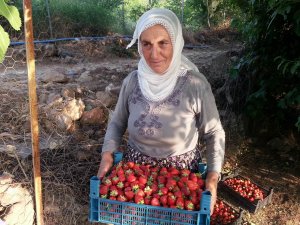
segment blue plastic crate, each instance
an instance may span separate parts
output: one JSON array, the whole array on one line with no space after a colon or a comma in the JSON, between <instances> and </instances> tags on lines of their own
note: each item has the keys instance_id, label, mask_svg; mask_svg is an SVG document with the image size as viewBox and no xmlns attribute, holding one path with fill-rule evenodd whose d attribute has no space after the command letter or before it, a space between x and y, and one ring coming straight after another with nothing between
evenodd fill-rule
<instances>
[{"instance_id":1,"label":"blue plastic crate","mask_svg":"<svg viewBox=\"0 0 300 225\"><path fill-rule=\"evenodd\" d=\"M203 191L200 206L200 211L191 211L146 205L142 205L128 202L123 202L100 198L99 195L100 180L95 176L90 179L90 203L89 222L99 222L120 225L190 225L210 225L210 205L211 195L209 191Z\"/></svg>"},{"instance_id":2,"label":"blue plastic crate","mask_svg":"<svg viewBox=\"0 0 300 225\"><path fill-rule=\"evenodd\" d=\"M170 208L150 206L151 205L144 205L127 202L123 202L100 198L99 196L100 180L94 175L90 180L90 188L89 221L92 222L99 222L120 225L196 225L210 225L210 207L211 195L209 191L203 191L200 206L200 211L190 211ZM206 163L199 163L199 171L204 178L206 174ZM114 164L119 163L122 159L122 153L117 151L114 155Z\"/></svg>"}]
</instances>

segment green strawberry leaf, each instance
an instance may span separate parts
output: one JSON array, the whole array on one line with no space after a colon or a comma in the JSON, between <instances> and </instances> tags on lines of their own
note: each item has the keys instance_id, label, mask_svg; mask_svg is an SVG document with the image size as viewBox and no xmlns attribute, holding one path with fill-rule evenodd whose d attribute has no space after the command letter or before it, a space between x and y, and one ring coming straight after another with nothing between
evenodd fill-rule
<instances>
[{"instance_id":1,"label":"green strawberry leaf","mask_svg":"<svg viewBox=\"0 0 300 225\"><path fill-rule=\"evenodd\" d=\"M8 33L6 32L5 31L1 25L0 26L0 62L2 62L4 58L5 54L10 43L10 41Z\"/></svg>"},{"instance_id":2,"label":"green strawberry leaf","mask_svg":"<svg viewBox=\"0 0 300 225\"><path fill-rule=\"evenodd\" d=\"M9 6L4 0L0 0L0 15L5 17L9 22L12 27L16 30L20 30L21 24L22 24L21 21L18 9L14 6Z\"/></svg>"}]
</instances>

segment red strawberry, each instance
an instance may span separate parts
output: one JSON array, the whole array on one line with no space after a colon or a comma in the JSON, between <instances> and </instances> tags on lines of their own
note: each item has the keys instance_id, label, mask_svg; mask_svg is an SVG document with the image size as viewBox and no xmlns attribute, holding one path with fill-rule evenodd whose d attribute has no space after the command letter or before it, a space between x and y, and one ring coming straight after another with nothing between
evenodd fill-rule
<instances>
[{"instance_id":1,"label":"red strawberry","mask_svg":"<svg viewBox=\"0 0 300 225\"><path fill-rule=\"evenodd\" d=\"M107 195L109 188L108 186L104 185L100 185L100 188L99 193L102 195Z\"/></svg>"},{"instance_id":2,"label":"red strawberry","mask_svg":"<svg viewBox=\"0 0 300 225\"><path fill-rule=\"evenodd\" d=\"M177 198L176 201L176 208L180 209L184 209L184 199L182 198Z\"/></svg>"},{"instance_id":3,"label":"red strawberry","mask_svg":"<svg viewBox=\"0 0 300 225\"><path fill-rule=\"evenodd\" d=\"M134 202L137 204L144 204L144 197L137 195L135 195L134 198Z\"/></svg>"},{"instance_id":4,"label":"red strawberry","mask_svg":"<svg viewBox=\"0 0 300 225\"><path fill-rule=\"evenodd\" d=\"M169 172L168 171L166 167L162 167L159 172L159 175L167 176L165 175Z\"/></svg>"},{"instance_id":5,"label":"red strawberry","mask_svg":"<svg viewBox=\"0 0 300 225\"><path fill-rule=\"evenodd\" d=\"M157 184L155 183L154 183L150 186L151 188L153 193L157 193L159 189Z\"/></svg>"},{"instance_id":6,"label":"red strawberry","mask_svg":"<svg viewBox=\"0 0 300 225\"><path fill-rule=\"evenodd\" d=\"M183 198L183 193L180 191L176 191L178 192L174 192L174 196L177 198Z\"/></svg>"},{"instance_id":7,"label":"red strawberry","mask_svg":"<svg viewBox=\"0 0 300 225\"><path fill-rule=\"evenodd\" d=\"M205 183L204 181L200 176L197 181L198 184L201 189L204 189Z\"/></svg>"},{"instance_id":8,"label":"red strawberry","mask_svg":"<svg viewBox=\"0 0 300 225\"><path fill-rule=\"evenodd\" d=\"M174 195L170 193L168 195L168 205L171 206L175 205L176 201L176 199L175 195Z\"/></svg>"},{"instance_id":9,"label":"red strawberry","mask_svg":"<svg viewBox=\"0 0 300 225\"><path fill-rule=\"evenodd\" d=\"M113 178L112 176L112 184L116 185L119 181L119 177L118 176L114 176Z\"/></svg>"},{"instance_id":10,"label":"red strawberry","mask_svg":"<svg viewBox=\"0 0 300 225\"><path fill-rule=\"evenodd\" d=\"M189 180L191 180L195 182L197 182L198 178L198 176L194 173L190 173L189 176Z\"/></svg>"},{"instance_id":11,"label":"red strawberry","mask_svg":"<svg viewBox=\"0 0 300 225\"><path fill-rule=\"evenodd\" d=\"M181 190L184 196L189 196L190 192L189 188L186 186L184 186L184 188L183 186Z\"/></svg>"},{"instance_id":12,"label":"red strawberry","mask_svg":"<svg viewBox=\"0 0 300 225\"><path fill-rule=\"evenodd\" d=\"M116 197L114 196L110 196L109 199L112 200L116 200Z\"/></svg>"},{"instance_id":13,"label":"red strawberry","mask_svg":"<svg viewBox=\"0 0 300 225\"><path fill-rule=\"evenodd\" d=\"M165 195L168 194L168 188L164 187L160 188L158 193L161 195Z\"/></svg>"},{"instance_id":14,"label":"red strawberry","mask_svg":"<svg viewBox=\"0 0 300 225\"><path fill-rule=\"evenodd\" d=\"M188 180L186 184L187 184L188 188L192 191L194 191L198 189L199 189L199 187L198 183L191 180Z\"/></svg>"},{"instance_id":15,"label":"red strawberry","mask_svg":"<svg viewBox=\"0 0 300 225\"><path fill-rule=\"evenodd\" d=\"M128 174L126 178L127 181L131 183L132 182L136 181L137 178L136 178L134 174Z\"/></svg>"},{"instance_id":16,"label":"red strawberry","mask_svg":"<svg viewBox=\"0 0 300 225\"><path fill-rule=\"evenodd\" d=\"M160 203L158 198L154 197L151 199L151 203L149 203L153 206L160 206Z\"/></svg>"},{"instance_id":17,"label":"red strawberry","mask_svg":"<svg viewBox=\"0 0 300 225\"><path fill-rule=\"evenodd\" d=\"M148 196L150 196L151 195L153 191L150 186L146 186L144 189L144 193Z\"/></svg>"},{"instance_id":18,"label":"red strawberry","mask_svg":"<svg viewBox=\"0 0 300 225\"><path fill-rule=\"evenodd\" d=\"M125 174L121 174L120 176L119 174L119 181L124 182L126 179Z\"/></svg>"},{"instance_id":19,"label":"red strawberry","mask_svg":"<svg viewBox=\"0 0 300 225\"><path fill-rule=\"evenodd\" d=\"M126 202L127 200L127 198L123 195L118 195L117 200L122 202Z\"/></svg>"},{"instance_id":20,"label":"red strawberry","mask_svg":"<svg viewBox=\"0 0 300 225\"><path fill-rule=\"evenodd\" d=\"M157 178L158 183L161 184L165 184L166 180L166 177L161 175L160 174Z\"/></svg>"},{"instance_id":21,"label":"red strawberry","mask_svg":"<svg viewBox=\"0 0 300 225\"><path fill-rule=\"evenodd\" d=\"M176 180L170 179L169 178L166 184L166 188L171 191L172 190L173 190L176 185L177 187L177 183Z\"/></svg>"},{"instance_id":22,"label":"red strawberry","mask_svg":"<svg viewBox=\"0 0 300 225\"><path fill-rule=\"evenodd\" d=\"M144 185L147 184L148 179L147 178L145 175L141 175L138 179L139 183Z\"/></svg>"},{"instance_id":23,"label":"red strawberry","mask_svg":"<svg viewBox=\"0 0 300 225\"><path fill-rule=\"evenodd\" d=\"M181 175L185 177L188 177L190 173L190 170L186 169L182 169L184 170L181 170Z\"/></svg>"},{"instance_id":24,"label":"red strawberry","mask_svg":"<svg viewBox=\"0 0 300 225\"><path fill-rule=\"evenodd\" d=\"M126 196L129 201L133 199L135 195L133 191L129 190L125 191L124 192L125 197Z\"/></svg>"},{"instance_id":25,"label":"red strawberry","mask_svg":"<svg viewBox=\"0 0 300 225\"><path fill-rule=\"evenodd\" d=\"M159 199L161 204L165 207L167 207L168 201L168 196L167 195L163 195L159 197L161 198Z\"/></svg>"},{"instance_id":26,"label":"red strawberry","mask_svg":"<svg viewBox=\"0 0 300 225\"><path fill-rule=\"evenodd\" d=\"M135 193L135 195L139 196L144 197L145 195L144 191L142 189L138 189Z\"/></svg>"},{"instance_id":27,"label":"red strawberry","mask_svg":"<svg viewBox=\"0 0 300 225\"><path fill-rule=\"evenodd\" d=\"M104 179L103 177L102 183L106 185L107 186L111 186L112 184L112 182L110 178L106 177Z\"/></svg>"},{"instance_id":28,"label":"red strawberry","mask_svg":"<svg viewBox=\"0 0 300 225\"><path fill-rule=\"evenodd\" d=\"M193 201L187 200L185 201L185 205L184 205L186 210L194 210L195 207L193 203L191 202Z\"/></svg>"},{"instance_id":29,"label":"red strawberry","mask_svg":"<svg viewBox=\"0 0 300 225\"><path fill-rule=\"evenodd\" d=\"M152 196L151 198L151 196L147 196L144 198L144 202L146 205L150 205L151 203Z\"/></svg>"},{"instance_id":30,"label":"red strawberry","mask_svg":"<svg viewBox=\"0 0 300 225\"><path fill-rule=\"evenodd\" d=\"M135 164L136 163L130 161L126 163L126 166L131 169L134 168Z\"/></svg>"},{"instance_id":31,"label":"red strawberry","mask_svg":"<svg viewBox=\"0 0 300 225\"><path fill-rule=\"evenodd\" d=\"M124 183L121 181L120 180L117 184L117 187L121 189L124 188Z\"/></svg>"},{"instance_id":32,"label":"red strawberry","mask_svg":"<svg viewBox=\"0 0 300 225\"><path fill-rule=\"evenodd\" d=\"M170 167L168 170L168 171L171 175L175 175L175 176L180 174L179 170L174 167Z\"/></svg>"},{"instance_id":33,"label":"red strawberry","mask_svg":"<svg viewBox=\"0 0 300 225\"><path fill-rule=\"evenodd\" d=\"M189 198L194 205L201 203L200 202L200 197L199 199L198 195L196 191L192 191L190 194Z\"/></svg>"}]
</instances>

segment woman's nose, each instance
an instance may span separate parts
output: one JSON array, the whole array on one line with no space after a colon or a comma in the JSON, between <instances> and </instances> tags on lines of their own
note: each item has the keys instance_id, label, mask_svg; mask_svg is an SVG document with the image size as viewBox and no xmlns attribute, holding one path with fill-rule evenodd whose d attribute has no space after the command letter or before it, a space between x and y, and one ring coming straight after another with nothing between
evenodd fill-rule
<instances>
[{"instance_id":1,"label":"woman's nose","mask_svg":"<svg viewBox=\"0 0 300 225\"><path fill-rule=\"evenodd\" d=\"M155 44L152 48L151 54L151 58L153 59L157 58L159 54L159 50L158 46L155 46Z\"/></svg>"}]
</instances>

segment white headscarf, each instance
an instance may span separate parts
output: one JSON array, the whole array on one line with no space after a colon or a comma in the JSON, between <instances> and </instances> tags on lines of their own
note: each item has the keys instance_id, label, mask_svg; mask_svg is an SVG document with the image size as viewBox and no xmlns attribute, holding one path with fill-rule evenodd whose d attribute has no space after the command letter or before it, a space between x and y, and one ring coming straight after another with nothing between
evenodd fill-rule
<instances>
[{"instance_id":1,"label":"white headscarf","mask_svg":"<svg viewBox=\"0 0 300 225\"><path fill-rule=\"evenodd\" d=\"M187 70L193 70L198 71L198 68L182 54L184 44L184 40L182 34L182 28L179 20L175 14L171 11L167 9L159 8L155 8L146 12L141 16L137 22L136 26L131 43L127 46L127 50L129 48L138 40L138 51L141 57L141 58L138 64L138 79L141 90L144 96L148 99L153 101L157 101L162 100L168 96L174 89L178 77L185 75ZM142 53L140 38L141 33L147 29L158 24L164 26L168 32L172 43L173 49L173 57L168 69L162 74L158 74L153 71L149 66L146 61Z\"/></svg>"}]
</instances>

